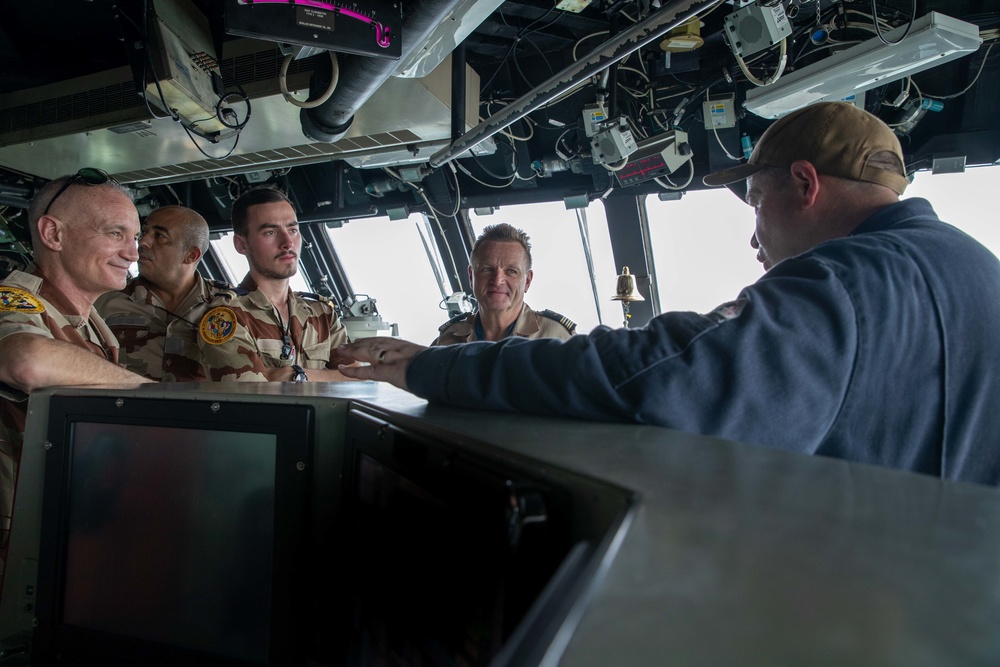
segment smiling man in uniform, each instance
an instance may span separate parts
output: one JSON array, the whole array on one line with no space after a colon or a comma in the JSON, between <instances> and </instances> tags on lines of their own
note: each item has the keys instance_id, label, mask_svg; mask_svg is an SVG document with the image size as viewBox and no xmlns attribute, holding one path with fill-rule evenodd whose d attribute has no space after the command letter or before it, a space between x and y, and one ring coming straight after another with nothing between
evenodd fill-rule
<instances>
[{"instance_id":1,"label":"smiling man in uniform","mask_svg":"<svg viewBox=\"0 0 1000 667\"><path fill-rule=\"evenodd\" d=\"M38 193L27 212L35 263L26 272L14 271L0 282L0 519L3 528L0 550L5 549L26 415L28 394L36 389L50 386L141 383L149 381L118 366L116 340L92 305L102 293L124 287L130 265L137 259L136 240L140 228L137 211L126 191L102 171L90 168L50 181Z\"/></svg>"},{"instance_id":2,"label":"smiling man in uniform","mask_svg":"<svg viewBox=\"0 0 1000 667\"><path fill-rule=\"evenodd\" d=\"M478 305L476 312L459 314L440 327L440 335L431 345L447 345L477 341L498 341L508 337L567 339L575 333L576 325L568 319L550 310L535 312L524 301L524 297L530 287L533 277L530 239L525 232L505 223L486 227L474 244L470 260L469 277Z\"/></svg>"}]
</instances>

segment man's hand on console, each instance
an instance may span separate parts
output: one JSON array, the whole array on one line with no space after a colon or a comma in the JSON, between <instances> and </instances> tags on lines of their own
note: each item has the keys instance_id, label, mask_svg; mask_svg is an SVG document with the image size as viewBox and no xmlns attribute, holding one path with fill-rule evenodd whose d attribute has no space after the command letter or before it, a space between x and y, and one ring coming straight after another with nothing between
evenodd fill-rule
<instances>
[{"instance_id":1,"label":"man's hand on console","mask_svg":"<svg viewBox=\"0 0 1000 667\"><path fill-rule=\"evenodd\" d=\"M407 391L406 372L411 360L427 347L391 337L370 337L339 347L339 355L370 364L362 366L355 365L347 366L342 365L337 367L343 375L353 379L384 381Z\"/></svg>"}]
</instances>

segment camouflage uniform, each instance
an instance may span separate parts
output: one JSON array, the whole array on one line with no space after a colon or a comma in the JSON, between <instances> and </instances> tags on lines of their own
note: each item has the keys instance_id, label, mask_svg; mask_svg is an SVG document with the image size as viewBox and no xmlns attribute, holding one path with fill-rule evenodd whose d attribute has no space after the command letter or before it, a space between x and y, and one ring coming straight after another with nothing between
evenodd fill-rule
<instances>
[{"instance_id":1,"label":"camouflage uniform","mask_svg":"<svg viewBox=\"0 0 1000 667\"><path fill-rule=\"evenodd\" d=\"M214 300L200 322L199 347L211 381L268 381L264 369L297 365L305 369L337 368L337 364L351 362L336 356L337 347L348 342L346 330L330 303L316 295L289 292L290 321L286 321L292 350L288 359L281 359L283 331L279 325L279 312L248 274L236 291L238 296L231 301Z\"/></svg>"},{"instance_id":2,"label":"camouflage uniform","mask_svg":"<svg viewBox=\"0 0 1000 667\"><path fill-rule=\"evenodd\" d=\"M52 300L60 301L60 295L51 291L41 278L29 273L14 271L0 282L0 339L19 333L35 334L51 339L69 342L113 363L117 363L118 348L114 336L93 307L88 318L72 315L64 315L52 304ZM27 409L27 394L0 382L0 528L0 547L5 548L11 514L18 463L20 456Z\"/></svg>"},{"instance_id":3,"label":"camouflage uniform","mask_svg":"<svg viewBox=\"0 0 1000 667\"><path fill-rule=\"evenodd\" d=\"M527 304L523 304L521 313L515 322L512 331L504 337L515 336L529 338L552 338L567 339L576 332L576 324L567 318L550 310L538 312L532 310ZM477 341L475 322L476 313L464 313L453 318L439 328L440 335L431 345L438 346Z\"/></svg>"},{"instance_id":4,"label":"camouflage uniform","mask_svg":"<svg viewBox=\"0 0 1000 667\"><path fill-rule=\"evenodd\" d=\"M177 313L170 312L150 288L150 283L141 276L134 279L120 292L111 292L99 298L95 306L119 341L120 349L119 359L128 370L157 381L204 381L207 376L202 365L198 341L199 323L213 299L233 299L235 294L227 284L203 279L201 275L196 273L196 284L181 303Z\"/></svg>"}]
</instances>

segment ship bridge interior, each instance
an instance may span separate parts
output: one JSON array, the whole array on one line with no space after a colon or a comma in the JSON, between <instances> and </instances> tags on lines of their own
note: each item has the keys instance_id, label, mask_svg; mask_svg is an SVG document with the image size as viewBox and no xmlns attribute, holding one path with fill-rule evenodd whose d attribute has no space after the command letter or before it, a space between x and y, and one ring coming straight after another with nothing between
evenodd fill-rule
<instances>
[{"instance_id":1,"label":"ship bridge interior","mask_svg":"<svg viewBox=\"0 0 1000 667\"><path fill-rule=\"evenodd\" d=\"M344 254L371 252L371 248L336 248L322 231L376 219L416 219L422 232L410 242L415 263L428 264L449 315L471 307L465 266L476 231L470 219L493 213L517 225L516 206L549 203L577 212L600 209L614 258L604 270L613 276L629 265L647 299L632 308L633 322L642 323L660 311L649 241L647 201L673 201L703 188L702 176L746 160L760 136L776 118L817 100L848 100L876 114L897 130L910 172L952 173L1000 159L998 6L985 0L891 2L854 0L430 0L341 2L246 0L39 0L5 6L0 32L0 204L3 208L3 254L9 271L29 259L24 209L44 182L87 166L100 167L131 188L141 215L164 204L184 204L201 212L220 236L229 230L229 208L237 195L257 184L275 184L294 198L309 250L301 256L302 287L332 297L344 311L361 308L370 287L350 278ZM215 250L200 267L207 276L238 280Z\"/></svg>"}]
</instances>

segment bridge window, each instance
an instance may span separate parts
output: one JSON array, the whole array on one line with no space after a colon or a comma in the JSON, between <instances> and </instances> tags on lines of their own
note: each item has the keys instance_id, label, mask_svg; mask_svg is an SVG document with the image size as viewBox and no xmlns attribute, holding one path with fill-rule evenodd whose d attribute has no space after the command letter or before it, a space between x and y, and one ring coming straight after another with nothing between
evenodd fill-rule
<instances>
[{"instance_id":1,"label":"bridge window","mask_svg":"<svg viewBox=\"0 0 1000 667\"><path fill-rule=\"evenodd\" d=\"M657 286L662 312L683 311L708 312L720 304L734 299L743 287L756 281L764 273L749 242L754 230L754 211L726 189L691 191L676 201L661 201L655 197L647 197L646 202L657 280Z\"/></svg>"},{"instance_id":2,"label":"bridge window","mask_svg":"<svg viewBox=\"0 0 1000 667\"><path fill-rule=\"evenodd\" d=\"M926 171L918 172L913 182L906 190L904 198L921 197L928 199L942 220L968 233L1000 257L1000 226L997 222L993 193L1000 178L1000 166L970 168L964 173L934 175Z\"/></svg>"},{"instance_id":3,"label":"bridge window","mask_svg":"<svg viewBox=\"0 0 1000 667\"><path fill-rule=\"evenodd\" d=\"M437 335L438 327L449 318L442 308L443 292L438 276L445 265L451 266L450 258L440 259L424 215L415 213L402 220L390 220L385 217L361 219L345 223L342 227L326 229L353 291L375 299L378 311L385 321L398 324L401 338L428 345ZM458 270L465 270L464 260L457 258ZM427 248L432 251L429 259Z\"/></svg>"}]
</instances>

